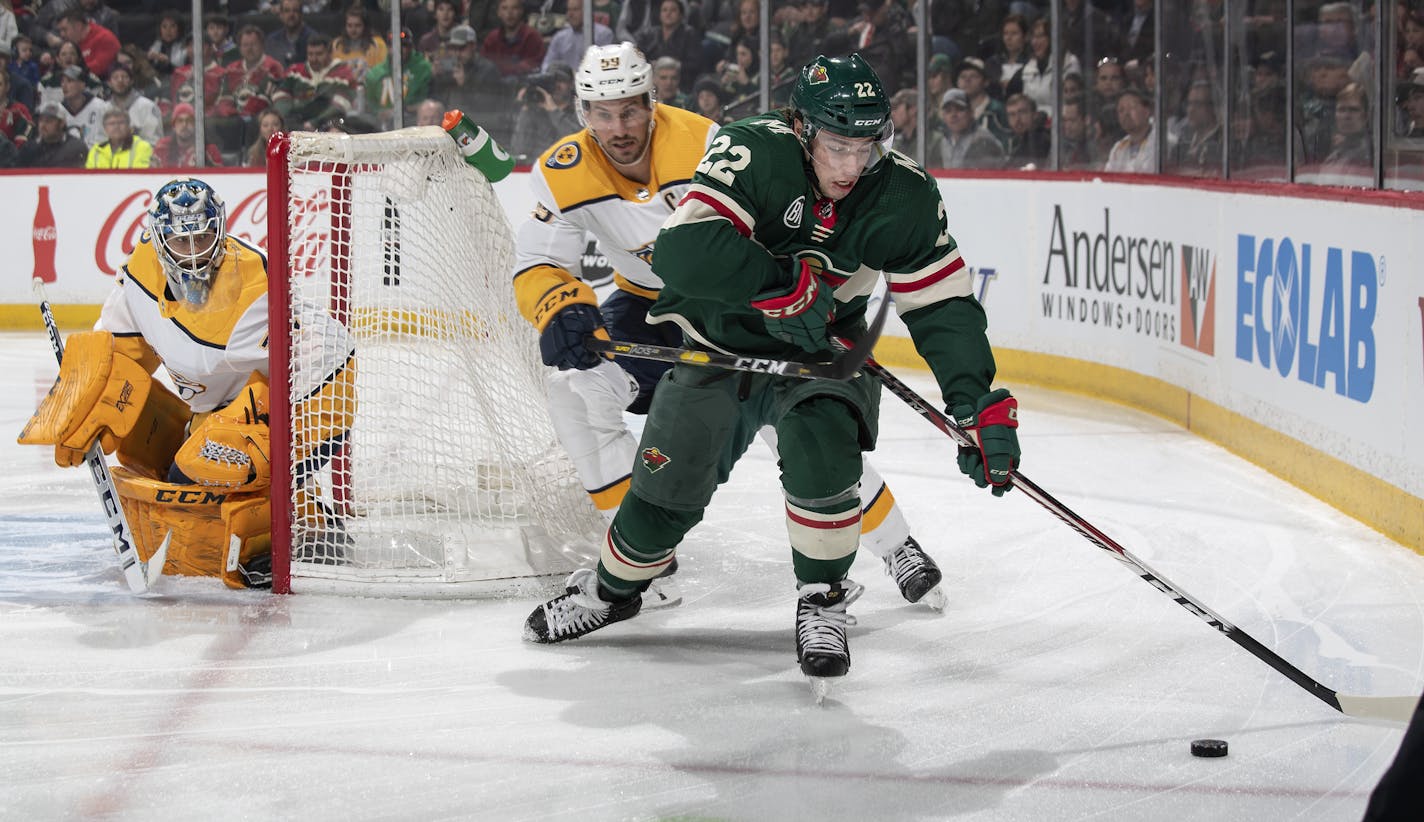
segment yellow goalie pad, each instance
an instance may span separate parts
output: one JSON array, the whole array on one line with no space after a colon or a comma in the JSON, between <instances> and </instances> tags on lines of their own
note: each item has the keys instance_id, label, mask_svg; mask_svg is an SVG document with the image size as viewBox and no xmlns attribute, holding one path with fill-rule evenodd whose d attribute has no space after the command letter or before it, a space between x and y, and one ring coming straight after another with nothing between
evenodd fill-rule
<instances>
[{"instance_id":1,"label":"yellow goalie pad","mask_svg":"<svg viewBox=\"0 0 1424 822\"><path fill-rule=\"evenodd\" d=\"M219 489L170 483L141 477L122 467L115 467L112 474L141 559L147 562L170 531L172 536L163 572L170 575L219 577L228 587L238 589L249 587L248 577L264 566L270 569L270 500L265 494L238 494Z\"/></svg>"},{"instance_id":2,"label":"yellow goalie pad","mask_svg":"<svg viewBox=\"0 0 1424 822\"><path fill-rule=\"evenodd\" d=\"M270 487L270 432L268 424L269 389L267 379L255 371L248 383L232 403L200 420L175 456L175 464L182 473L199 485L223 488L233 491L258 491Z\"/></svg>"},{"instance_id":3,"label":"yellow goalie pad","mask_svg":"<svg viewBox=\"0 0 1424 822\"><path fill-rule=\"evenodd\" d=\"M294 458L297 463L330 457L330 453L319 455L315 453L346 435L353 422L356 405L355 384L357 370L355 356L350 356L347 361L319 386L294 404L292 411L292 431Z\"/></svg>"},{"instance_id":4,"label":"yellow goalie pad","mask_svg":"<svg viewBox=\"0 0 1424 822\"><path fill-rule=\"evenodd\" d=\"M63 467L81 464L84 453L97 439L106 453L112 453L122 439L135 429L148 399L153 381L148 371L132 359L115 351L114 335L104 330L71 335L55 383L17 439L20 444L56 445L56 463Z\"/></svg>"}]
</instances>

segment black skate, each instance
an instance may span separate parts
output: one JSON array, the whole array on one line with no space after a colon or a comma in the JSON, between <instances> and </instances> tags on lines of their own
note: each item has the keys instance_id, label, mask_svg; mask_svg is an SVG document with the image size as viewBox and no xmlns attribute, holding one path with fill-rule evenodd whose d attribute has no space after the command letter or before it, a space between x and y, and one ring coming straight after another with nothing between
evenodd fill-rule
<instances>
[{"instance_id":1,"label":"black skate","mask_svg":"<svg viewBox=\"0 0 1424 822\"><path fill-rule=\"evenodd\" d=\"M581 569L573 573L566 582L566 592L537 608L526 620L523 637L528 641L547 644L578 638L611 623L631 618L639 612L643 599L640 595L623 602L611 602L601 597L596 571L592 569Z\"/></svg>"},{"instance_id":2,"label":"black skate","mask_svg":"<svg viewBox=\"0 0 1424 822\"><path fill-rule=\"evenodd\" d=\"M894 579L903 597L907 602L916 603L923 600L927 606L937 611L943 611L947 599L939 587L943 575L931 557L926 554L916 540L911 536L900 546L886 554L883 559L887 575Z\"/></svg>"},{"instance_id":3,"label":"black skate","mask_svg":"<svg viewBox=\"0 0 1424 822\"><path fill-rule=\"evenodd\" d=\"M862 594L864 587L849 580L843 580L836 583L809 583L799 586L796 619L797 655L801 670L809 679L818 705L822 702L829 690L829 679L844 676L851 665L845 628L856 625L855 618L846 613L846 608Z\"/></svg>"}]
</instances>

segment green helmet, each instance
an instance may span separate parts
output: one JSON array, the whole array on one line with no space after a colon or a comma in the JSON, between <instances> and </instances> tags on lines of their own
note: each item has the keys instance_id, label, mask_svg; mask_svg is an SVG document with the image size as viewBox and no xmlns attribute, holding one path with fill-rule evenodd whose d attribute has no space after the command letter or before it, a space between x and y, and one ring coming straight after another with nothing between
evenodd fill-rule
<instances>
[{"instance_id":1,"label":"green helmet","mask_svg":"<svg viewBox=\"0 0 1424 822\"><path fill-rule=\"evenodd\" d=\"M802 140L808 141L820 128L851 138L871 137L881 141L891 132L890 105L879 78L871 67L857 53L846 57L819 56L803 67L790 99L791 105L803 118Z\"/></svg>"}]
</instances>

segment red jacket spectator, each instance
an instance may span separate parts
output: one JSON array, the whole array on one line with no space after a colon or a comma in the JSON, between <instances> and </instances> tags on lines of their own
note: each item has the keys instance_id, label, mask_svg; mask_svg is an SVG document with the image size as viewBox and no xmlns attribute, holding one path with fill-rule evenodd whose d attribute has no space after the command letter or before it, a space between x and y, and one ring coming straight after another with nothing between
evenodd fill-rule
<instances>
[{"instance_id":1,"label":"red jacket spectator","mask_svg":"<svg viewBox=\"0 0 1424 822\"><path fill-rule=\"evenodd\" d=\"M224 67L221 85L212 115L225 117L239 115L254 117L270 106L273 98L286 73L284 66L276 59L265 53L263 32L254 26L247 26L239 33L239 46L240 58Z\"/></svg>"},{"instance_id":2,"label":"red jacket spectator","mask_svg":"<svg viewBox=\"0 0 1424 822\"><path fill-rule=\"evenodd\" d=\"M498 13L502 25L486 35L481 47L481 53L495 65L503 76L527 75L539 70L545 49L544 41L537 31L524 22L524 6L522 0L501 0Z\"/></svg>"},{"instance_id":3,"label":"red jacket spectator","mask_svg":"<svg viewBox=\"0 0 1424 822\"><path fill-rule=\"evenodd\" d=\"M22 147L33 131L34 126L32 114L25 104L10 99L10 75L4 69L0 69L0 133L11 140L17 148Z\"/></svg>"},{"instance_id":4,"label":"red jacket spectator","mask_svg":"<svg viewBox=\"0 0 1424 822\"><path fill-rule=\"evenodd\" d=\"M102 77L106 78L121 48L119 40L112 31L88 20L81 9L76 8L62 14L56 23L61 37L77 44L87 69Z\"/></svg>"},{"instance_id":5,"label":"red jacket spectator","mask_svg":"<svg viewBox=\"0 0 1424 822\"><path fill-rule=\"evenodd\" d=\"M162 138L154 148L152 167L159 168L192 167L197 166L195 110L189 103L180 103L174 107L172 122L172 133ZM205 150L207 166L223 166L222 156L217 146L208 142Z\"/></svg>"}]
</instances>

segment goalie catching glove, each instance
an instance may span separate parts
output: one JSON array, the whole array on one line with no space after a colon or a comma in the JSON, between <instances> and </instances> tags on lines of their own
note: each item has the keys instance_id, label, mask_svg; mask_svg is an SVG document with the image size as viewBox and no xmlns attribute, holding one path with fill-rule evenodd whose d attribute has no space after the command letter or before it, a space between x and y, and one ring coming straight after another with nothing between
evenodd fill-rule
<instances>
[{"instance_id":1,"label":"goalie catching glove","mask_svg":"<svg viewBox=\"0 0 1424 822\"><path fill-rule=\"evenodd\" d=\"M1020 449L1016 432L1018 425L1017 402L1007 389L999 389L982 396L974 405L961 404L954 407L951 413L957 423L975 442L974 446L960 446L957 462L961 471L973 479L978 488L990 487L994 496L1001 496L1012 487L1011 472L1019 465Z\"/></svg>"},{"instance_id":2,"label":"goalie catching glove","mask_svg":"<svg viewBox=\"0 0 1424 822\"><path fill-rule=\"evenodd\" d=\"M828 350L831 346L826 330L834 318L835 300L831 290L824 285L804 258L798 261L797 279L789 289L773 289L757 295L749 304L763 313L767 331L773 336L812 353Z\"/></svg>"},{"instance_id":3,"label":"goalie catching glove","mask_svg":"<svg viewBox=\"0 0 1424 822\"><path fill-rule=\"evenodd\" d=\"M175 458L175 467L196 484L227 489L231 491L257 491L270 486L270 430L268 424L268 406L269 392L266 378L255 372L240 394L228 405L202 420L179 450Z\"/></svg>"}]
</instances>

